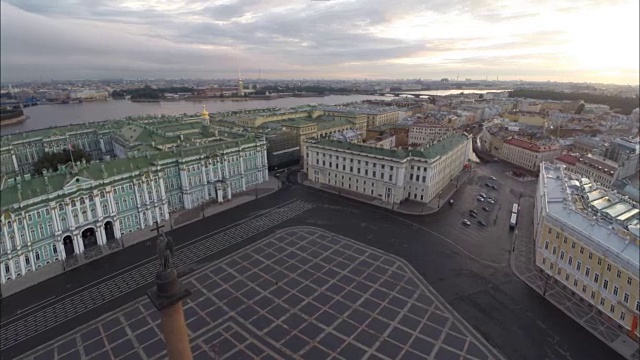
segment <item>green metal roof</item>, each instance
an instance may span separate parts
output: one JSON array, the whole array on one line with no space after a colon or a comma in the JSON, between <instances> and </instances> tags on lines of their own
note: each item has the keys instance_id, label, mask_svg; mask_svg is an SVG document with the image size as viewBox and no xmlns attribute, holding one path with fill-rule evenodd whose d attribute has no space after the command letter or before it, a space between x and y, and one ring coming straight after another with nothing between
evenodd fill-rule
<instances>
[{"instance_id":1,"label":"green metal roof","mask_svg":"<svg viewBox=\"0 0 640 360\"><path fill-rule=\"evenodd\" d=\"M370 155L386 157L394 159L403 160L410 157L431 160L448 153L456 147L468 141L467 137L463 135L455 135L429 146L409 150L407 149L387 149L370 146L362 144L352 143L343 141L326 139L317 141L315 144L338 149L364 153Z\"/></svg>"}]
</instances>

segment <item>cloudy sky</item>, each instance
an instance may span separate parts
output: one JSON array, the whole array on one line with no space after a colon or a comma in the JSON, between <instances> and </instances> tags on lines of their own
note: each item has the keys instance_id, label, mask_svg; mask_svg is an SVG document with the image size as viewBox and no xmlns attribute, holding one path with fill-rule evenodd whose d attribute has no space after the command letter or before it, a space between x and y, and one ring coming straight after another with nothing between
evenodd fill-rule
<instances>
[{"instance_id":1,"label":"cloudy sky","mask_svg":"<svg viewBox=\"0 0 640 360\"><path fill-rule=\"evenodd\" d=\"M510 79L603 82L637 84L639 75L639 0L633 0L361 0L224 0L216 1L182 0L1 0L0 63L2 81L62 79L95 79L111 77L147 78L235 78L239 67L244 77L257 77L259 68L263 78L439 78L444 77Z\"/></svg>"}]
</instances>

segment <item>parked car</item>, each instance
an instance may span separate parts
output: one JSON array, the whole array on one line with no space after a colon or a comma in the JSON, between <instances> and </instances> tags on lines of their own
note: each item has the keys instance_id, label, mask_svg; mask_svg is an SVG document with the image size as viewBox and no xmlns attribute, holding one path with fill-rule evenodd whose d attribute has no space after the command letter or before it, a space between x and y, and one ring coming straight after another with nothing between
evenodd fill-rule
<instances>
[{"instance_id":1,"label":"parked car","mask_svg":"<svg viewBox=\"0 0 640 360\"><path fill-rule=\"evenodd\" d=\"M488 207L484 206L483 208L482 206L482 210L486 211L487 212L491 211L490 210Z\"/></svg>"},{"instance_id":2,"label":"parked car","mask_svg":"<svg viewBox=\"0 0 640 360\"><path fill-rule=\"evenodd\" d=\"M462 221L462 225L463 224L467 226L471 225L470 221L466 219L463 219Z\"/></svg>"},{"instance_id":3,"label":"parked car","mask_svg":"<svg viewBox=\"0 0 640 360\"><path fill-rule=\"evenodd\" d=\"M495 204L495 200L491 198L490 198L486 200L488 201L487 202L491 204Z\"/></svg>"},{"instance_id":4,"label":"parked car","mask_svg":"<svg viewBox=\"0 0 640 360\"><path fill-rule=\"evenodd\" d=\"M486 181L485 186L489 187L493 186L489 183L487 182Z\"/></svg>"},{"instance_id":5,"label":"parked car","mask_svg":"<svg viewBox=\"0 0 640 360\"><path fill-rule=\"evenodd\" d=\"M476 199L481 202L485 201L484 200L484 198L480 196L477 196Z\"/></svg>"},{"instance_id":6,"label":"parked car","mask_svg":"<svg viewBox=\"0 0 640 360\"><path fill-rule=\"evenodd\" d=\"M478 224L484 227L488 226L487 225L486 222L482 221L484 220L478 219Z\"/></svg>"},{"instance_id":7,"label":"parked car","mask_svg":"<svg viewBox=\"0 0 640 360\"><path fill-rule=\"evenodd\" d=\"M487 196L486 194L482 193L481 193L478 195L484 198L488 197Z\"/></svg>"},{"instance_id":8,"label":"parked car","mask_svg":"<svg viewBox=\"0 0 640 360\"><path fill-rule=\"evenodd\" d=\"M492 189L497 190L497 186L493 184L492 183L491 188L494 188Z\"/></svg>"},{"instance_id":9,"label":"parked car","mask_svg":"<svg viewBox=\"0 0 640 360\"><path fill-rule=\"evenodd\" d=\"M492 180L496 180L496 177L492 176L489 178Z\"/></svg>"},{"instance_id":10,"label":"parked car","mask_svg":"<svg viewBox=\"0 0 640 360\"><path fill-rule=\"evenodd\" d=\"M473 212L470 212L469 215L470 216L474 218L478 217L477 216L477 213Z\"/></svg>"}]
</instances>

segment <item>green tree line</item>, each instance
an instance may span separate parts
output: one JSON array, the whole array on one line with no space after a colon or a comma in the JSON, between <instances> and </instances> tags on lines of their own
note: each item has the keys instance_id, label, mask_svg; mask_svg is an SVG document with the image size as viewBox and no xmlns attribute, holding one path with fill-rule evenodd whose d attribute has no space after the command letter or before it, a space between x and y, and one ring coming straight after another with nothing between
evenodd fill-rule
<instances>
[{"instance_id":1,"label":"green tree line","mask_svg":"<svg viewBox=\"0 0 640 360\"><path fill-rule=\"evenodd\" d=\"M640 102L638 97L627 97L587 93L573 92L568 93L548 90L538 90L516 89L509 92L509 97L514 98L527 98L541 100L568 101L578 101L582 100L586 103L608 105L612 111L621 114L628 115L636 108L640 107Z\"/></svg>"},{"instance_id":2,"label":"green tree line","mask_svg":"<svg viewBox=\"0 0 640 360\"><path fill-rule=\"evenodd\" d=\"M141 88L121 90L114 90L111 94L112 98L123 98L129 95L133 99L159 99L163 98L163 94L168 93L192 93L194 88L188 87L177 87L157 88L153 88L147 85L147 86Z\"/></svg>"},{"instance_id":3,"label":"green tree line","mask_svg":"<svg viewBox=\"0 0 640 360\"><path fill-rule=\"evenodd\" d=\"M55 172L59 170L59 166L67 164L72 161L72 155L73 157L73 161L77 163L82 161L83 159L87 162L91 162L92 158L90 154L79 148L73 146L73 153L71 153L69 149L65 149L59 152L51 153L46 153L33 164L33 172L36 174L42 174L44 169Z\"/></svg>"}]
</instances>

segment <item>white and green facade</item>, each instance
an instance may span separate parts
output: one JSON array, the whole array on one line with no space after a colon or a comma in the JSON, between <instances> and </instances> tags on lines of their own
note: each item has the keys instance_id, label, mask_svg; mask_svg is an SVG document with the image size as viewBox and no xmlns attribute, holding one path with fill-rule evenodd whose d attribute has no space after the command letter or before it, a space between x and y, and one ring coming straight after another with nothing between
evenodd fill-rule
<instances>
[{"instance_id":1,"label":"white and green facade","mask_svg":"<svg viewBox=\"0 0 640 360\"><path fill-rule=\"evenodd\" d=\"M205 203L220 202L231 199L233 195L268 180L266 150L266 141L251 136L246 137L228 133L220 134L200 118L146 117L119 121L111 124L96 124L98 130L92 131L84 126L83 132L100 135L100 139L93 139L90 145L104 151L93 156L101 161L71 164L36 177L25 173L26 166L3 173L0 191L0 283L11 281L51 263L80 254L93 247L106 245L112 241L118 241L125 234L151 227L154 222L167 220L173 211L195 208ZM20 139L19 147L26 141L34 144L45 140L39 132L34 132L41 140L29 133ZM60 133L73 133L76 129L70 127L54 129ZM11 154L11 144L3 138L3 146ZM75 146L84 146L70 141ZM119 157L113 150L118 149Z\"/></svg>"}]
</instances>

